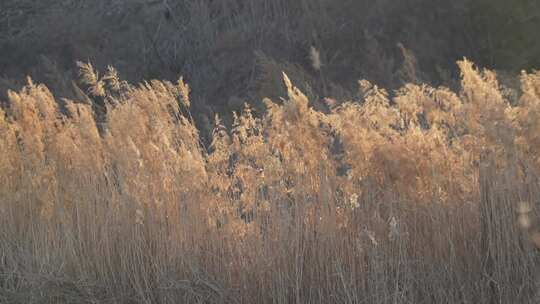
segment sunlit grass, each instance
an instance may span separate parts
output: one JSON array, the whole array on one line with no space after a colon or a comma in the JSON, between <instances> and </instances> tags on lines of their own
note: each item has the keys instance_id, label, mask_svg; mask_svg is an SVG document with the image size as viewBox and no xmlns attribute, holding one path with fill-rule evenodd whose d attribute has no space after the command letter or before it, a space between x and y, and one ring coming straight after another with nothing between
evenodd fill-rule
<instances>
[{"instance_id":1,"label":"sunlit grass","mask_svg":"<svg viewBox=\"0 0 540 304\"><path fill-rule=\"evenodd\" d=\"M88 64L80 64L82 81L81 100L58 99L44 86L30 82L18 92L11 92L0 116L0 303L472 303L536 303L538 257L532 244L538 243L537 212L539 153L540 74L523 74L519 101L508 101L493 72L476 70L469 61L461 61L462 82L460 92L409 83L393 94L365 80L360 81L357 99L336 101L324 111L314 110L308 98L284 75L287 97L281 102L265 99L266 113L257 116L249 106L236 115L229 131L216 116L211 146L205 148L190 113L189 88L182 79L177 83L153 81L134 86L119 79L112 67L102 77Z\"/></svg>"}]
</instances>

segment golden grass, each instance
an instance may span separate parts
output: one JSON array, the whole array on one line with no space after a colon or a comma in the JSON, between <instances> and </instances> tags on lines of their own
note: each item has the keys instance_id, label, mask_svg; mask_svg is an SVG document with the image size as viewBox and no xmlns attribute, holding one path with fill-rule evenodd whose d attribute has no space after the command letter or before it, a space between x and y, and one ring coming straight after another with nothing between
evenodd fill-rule
<instances>
[{"instance_id":1,"label":"golden grass","mask_svg":"<svg viewBox=\"0 0 540 304\"><path fill-rule=\"evenodd\" d=\"M408 84L392 95L367 81L361 81L357 100L337 102L326 112L314 111L307 97L284 75L288 98L282 104L266 99L267 113L257 118L249 107L236 114L231 131L226 130L217 117L211 146L205 150L189 113L189 88L182 79L176 84L154 80L135 87L119 80L112 67L101 78L89 64L80 64L86 92L83 102L56 99L45 86L29 82L20 92L9 92L7 103L0 116L0 303L19 303L538 303L537 282L538 253L533 246L538 240L536 216L540 191L538 184L539 155L540 73L522 74L521 98L516 104L507 100L493 72L477 70L469 61L461 61L462 85L459 94L445 88Z\"/></svg>"}]
</instances>

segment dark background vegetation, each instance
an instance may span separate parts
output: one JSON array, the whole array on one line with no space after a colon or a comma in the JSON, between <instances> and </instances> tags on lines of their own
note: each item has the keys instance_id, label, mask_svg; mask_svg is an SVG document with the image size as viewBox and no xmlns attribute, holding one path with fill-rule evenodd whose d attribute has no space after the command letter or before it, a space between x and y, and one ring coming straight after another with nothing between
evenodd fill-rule
<instances>
[{"instance_id":1,"label":"dark background vegetation","mask_svg":"<svg viewBox=\"0 0 540 304\"><path fill-rule=\"evenodd\" d=\"M182 74L192 89L193 109L204 130L215 113L226 113L240 109L246 101L262 109L261 97L276 97L285 95L280 80L281 71L286 71L295 83L316 101L326 96L345 98L356 93L358 79L367 79L384 87L395 88L405 82L453 85L451 80L457 78L456 60L466 57L483 67L510 72L540 67L540 40L536 38L540 24L540 3L535 0L401 0L167 0L65 0L1 0L0 6L0 91L20 86L26 75L46 84L58 95L73 96L71 82L76 70L75 60L92 62L102 72L107 65L113 65L124 79L134 82L154 78L175 80ZM308 57L311 45L320 51L323 65L321 72L314 70Z\"/></svg>"}]
</instances>

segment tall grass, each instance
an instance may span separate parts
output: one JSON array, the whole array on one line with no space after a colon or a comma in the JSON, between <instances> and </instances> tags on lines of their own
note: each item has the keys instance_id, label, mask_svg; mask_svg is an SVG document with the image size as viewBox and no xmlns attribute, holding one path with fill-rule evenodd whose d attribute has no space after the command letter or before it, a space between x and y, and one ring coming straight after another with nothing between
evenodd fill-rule
<instances>
[{"instance_id":1,"label":"tall grass","mask_svg":"<svg viewBox=\"0 0 540 304\"><path fill-rule=\"evenodd\" d=\"M249 106L234 115L234 126L228 131L216 116L211 146L204 147L190 114L189 87L183 82L150 81L134 86L120 80L112 67L102 77L88 64L80 64L84 88L78 101L57 98L44 86L31 82L18 92L10 91L0 116L0 302L7 303L538 303L538 276L537 227L539 154L540 73L522 74L519 98L510 101L493 72L477 70L468 60L458 63L462 74L461 91L409 84L392 94L365 80L359 82L357 97L349 101L331 101L325 109L315 111L308 98L283 75L287 98L281 101L265 100L266 113L257 116Z\"/></svg>"}]
</instances>

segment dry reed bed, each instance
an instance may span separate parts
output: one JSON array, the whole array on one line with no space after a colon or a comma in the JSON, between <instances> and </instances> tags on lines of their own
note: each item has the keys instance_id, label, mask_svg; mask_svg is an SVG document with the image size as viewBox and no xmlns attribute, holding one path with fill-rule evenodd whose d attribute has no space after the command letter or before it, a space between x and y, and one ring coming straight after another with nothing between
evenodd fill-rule
<instances>
[{"instance_id":1,"label":"dry reed bed","mask_svg":"<svg viewBox=\"0 0 540 304\"><path fill-rule=\"evenodd\" d=\"M538 186L540 114L540 73L522 74L520 98L510 100L492 72L476 70L469 61L460 62L463 89L457 94L445 88L406 85L393 96L367 81L361 81L357 100L331 105L326 113L311 109L307 97L284 76L289 98L279 104L266 99L267 113L257 119L247 106L228 131L217 118L211 147L204 149L190 115L189 87L181 80L178 84L154 81L135 87L119 80L112 67L101 78L90 65L80 65L85 90L78 101L58 99L45 87L31 82L19 92L10 92L0 117L0 303L22 303L536 303L538 254L528 239L536 240L534 216L540 192ZM518 226L518 206L528 216L520 218L524 230Z\"/></svg>"}]
</instances>

